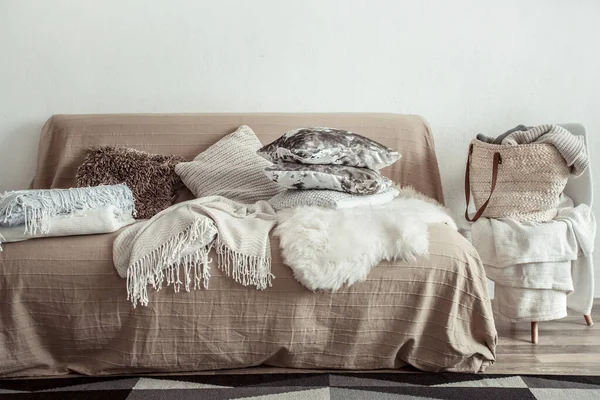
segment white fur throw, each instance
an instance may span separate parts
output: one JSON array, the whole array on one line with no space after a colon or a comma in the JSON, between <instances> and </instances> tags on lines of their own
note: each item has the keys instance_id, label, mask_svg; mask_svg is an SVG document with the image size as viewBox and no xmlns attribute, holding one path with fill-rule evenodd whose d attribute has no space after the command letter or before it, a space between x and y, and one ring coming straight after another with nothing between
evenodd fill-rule
<instances>
[{"instance_id":1,"label":"white fur throw","mask_svg":"<svg viewBox=\"0 0 600 400\"><path fill-rule=\"evenodd\" d=\"M297 280L311 290L337 290L345 284L350 285L365 280L370 270L382 260L399 260L414 261L417 256L427 255L429 247L428 232L428 223L446 223L457 231L457 226L446 210L434 201L409 189L402 189L398 198L387 204L375 206L361 206L348 209L328 209L316 207L300 207L278 211L278 224L274 232L280 239L281 254L285 263L291 267Z\"/></svg>"}]
</instances>

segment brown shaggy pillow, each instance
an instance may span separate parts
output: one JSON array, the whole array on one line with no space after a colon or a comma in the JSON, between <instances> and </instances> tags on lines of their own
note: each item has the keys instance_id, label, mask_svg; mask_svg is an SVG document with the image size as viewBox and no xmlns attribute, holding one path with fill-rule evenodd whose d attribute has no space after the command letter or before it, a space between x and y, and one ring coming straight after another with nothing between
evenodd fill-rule
<instances>
[{"instance_id":1,"label":"brown shaggy pillow","mask_svg":"<svg viewBox=\"0 0 600 400\"><path fill-rule=\"evenodd\" d=\"M76 175L76 183L78 187L119 184L124 183L132 190L135 200L135 205L138 219L148 219L172 204L176 197L176 191L183 185L180 179L174 171L175 164L185 161L184 157L172 155L165 155L153 154L135 149L116 146L99 146L90 149L83 162L78 168Z\"/></svg>"}]
</instances>

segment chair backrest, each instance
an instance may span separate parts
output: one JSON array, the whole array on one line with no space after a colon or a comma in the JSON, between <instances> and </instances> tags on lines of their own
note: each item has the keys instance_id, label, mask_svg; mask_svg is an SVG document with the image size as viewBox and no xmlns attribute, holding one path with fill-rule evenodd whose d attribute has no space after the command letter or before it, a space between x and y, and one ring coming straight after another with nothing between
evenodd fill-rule
<instances>
[{"instance_id":1,"label":"chair backrest","mask_svg":"<svg viewBox=\"0 0 600 400\"><path fill-rule=\"evenodd\" d=\"M579 177L575 178L571 177L568 182L564 191L564 193L572 199L575 205L586 204L591 207L593 203L593 183L591 167L591 162L590 164L584 173ZM574 123L568 123L564 124L558 124L568 130L575 135L583 136L587 147L588 157L591 160L590 148L586 130L582 124Z\"/></svg>"}]
</instances>

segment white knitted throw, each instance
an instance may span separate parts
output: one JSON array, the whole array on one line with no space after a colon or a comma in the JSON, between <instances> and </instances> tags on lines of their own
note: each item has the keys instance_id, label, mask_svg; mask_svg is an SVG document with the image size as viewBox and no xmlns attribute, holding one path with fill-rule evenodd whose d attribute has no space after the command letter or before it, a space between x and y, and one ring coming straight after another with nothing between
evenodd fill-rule
<instances>
[{"instance_id":1,"label":"white knitted throw","mask_svg":"<svg viewBox=\"0 0 600 400\"><path fill-rule=\"evenodd\" d=\"M502 145L516 145L534 143L545 143L552 144L558 151L564 159L566 163L571 169L571 173L575 176L580 176L588 166L589 162L583 136L574 135L563 127L556 125L546 124L537 126L527 130L523 130L515 131L507 135L502 141Z\"/></svg>"},{"instance_id":2,"label":"white knitted throw","mask_svg":"<svg viewBox=\"0 0 600 400\"><path fill-rule=\"evenodd\" d=\"M245 286L251 285L261 290L271 286L272 281L269 233L276 223L276 214L268 203L260 201L253 205L242 204L220 196L209 196L177 204L159 213L149 220L138 223L124 230L115 240L113 246L113 261L120 276L127 279L128 298L135 307L138 302L144 305L148 304L147 286L151 284L156 290L160 289L165 281L178 292L182 286L189 292L193 279L193 288L198 289L202 283L206 289L210 277L209 264L209 252L214 248L217 254L217 266L236 281Z\"/></svg>"}]
</instances>

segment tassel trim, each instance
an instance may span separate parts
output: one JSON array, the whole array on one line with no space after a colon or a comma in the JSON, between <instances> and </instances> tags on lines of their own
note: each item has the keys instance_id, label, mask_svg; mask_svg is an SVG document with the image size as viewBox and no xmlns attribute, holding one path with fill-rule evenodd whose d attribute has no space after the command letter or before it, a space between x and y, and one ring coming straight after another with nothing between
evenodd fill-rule
<instances>
[{"instance_id":1,"label":"tassel trim","mask_svg":"<svg viewBox=\"0 0 600 400\"><path fill-rule=\"evenodd\" d=\"M196 242L214 229L214 222L208 218L204 217L196 220L186 229L150 253L141 258L127 268L127 299L131 301L134 309L139 302L142 306L148 306L148 286L152 285L155 290L160 290L165 282L167 286L173 286L175 293L180 292L182 285L186 292L190 291L193 283L193 289L197 290L203 286L207 290L210 277L210 263L214 261L208 257L210 252L214 247L217 254L217 265L225 274L244 286L256 286L257 289L262 290L272 286L272 280L275 276L271 272L271 258L245 255L231 249L218 239L212 239L200 249L190 253L186 253L191 246L202 244Z\"/></svg>"},{"instance_id":2,"label":"tassel trim","mask_svg":"<svg viewBox=\"0 0 600 400\"><path fill-rule=\"evenodd\" d=\"M72 213L81 210L93 209L109 205L113 205L122 211L135 216L136 214L132 192L125 184L111 185L66 189L30 190L8 192L0 196L0 221L6 224L12 221L17 221L16 225L24 224L25 228L24 234L34 235L38 233L47 234L50 228L50 219L56 215Z\"/></svg>"},{"instance_id":3,"label":"tassel trim","mask_svg":"<svg viewBox=\"0 0 600 400\"><path fill-rule=\"evenodd\" d=\"M218 258L217 262L218 266L228 277L232 277L236 282L240 283L244 286L255 286L260 291L272 286L272 280L274 276L271 272L271 257L266 257L252 256L239 253L232 250L221 242L216 245L216 250Z\"/></svg>"}]
</instances>

